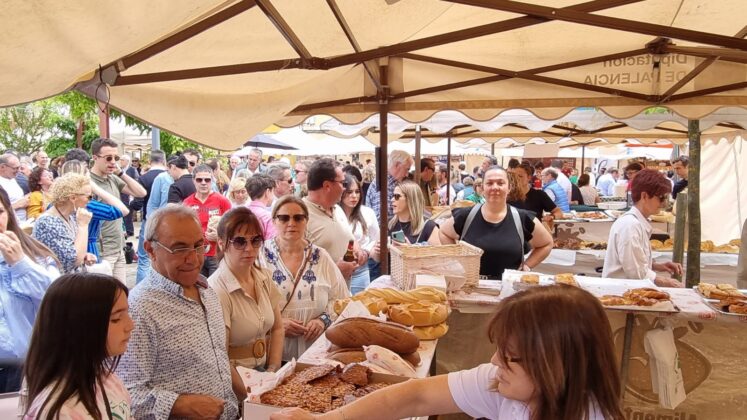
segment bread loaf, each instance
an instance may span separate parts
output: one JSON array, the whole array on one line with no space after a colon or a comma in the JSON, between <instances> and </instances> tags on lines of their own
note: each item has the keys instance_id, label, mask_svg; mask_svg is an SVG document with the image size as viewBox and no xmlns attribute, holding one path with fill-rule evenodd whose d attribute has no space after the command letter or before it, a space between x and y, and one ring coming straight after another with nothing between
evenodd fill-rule
<instances>
[{"instance_id":1,"label":"bread loaf","mask_svg":"<svg viewBox=\"0 0 747 420\"><path fill-rule=\"evenodd\" d=\"M388 306L385 300L381 298L368 296L361 296L360 294L351 298L339 299L334 302L334 310L339 316L351 301L360 301L368 310L373 315L377 315L381 312L387 313Z\"/></svg>"},{"instance_id":2,"label":"bread loaf","mask_svg":"<svg viewBox=\"0 0 747 420\"><path fill-rule=\"evenodd\" d=\"M422 301L420 302L399 304L390 306L388 314L390 320L404 325L421 327L439 324L445 321L448 315L448 309L445 304Z\"/></svg>"},{"instance_id":3,"label":"bread loaf","mask_svg":"<svg viewBox=\"0 0 747 420\"><path fill-rule=\"evenodd\" d=\"M417 327L413 328L414 334L421 340L432 340L437 339L445 335L448 331L448 326L445 322L434 326L421 327Z\"/></svg>"},{"instance_id":4,"label":"bread loaf","mask_svg":"<svg viewBox=\"0 0 747 420\"><path fill-rule=\"evenodd\" d=\"M398 324L366 318L349 318L338 322L326 331L326 337L331 343L344 348L376 345L384 347L398 353L411 353L417 351L419 339L412 331Z\"/></svg>"},{"instance_id":5,"label":"bread loaf","mask_svg":"<svg viewBox=\"0 0 747 420\"><path fill-rule=\"evenodd\" d=\"M432 287L419 287L406 292L393 289L367 289L355 296L365 296L381 298L385 300L387 304L410 303L421 301L428 301L438 303L446 302L447 298L446 294L442 291Z\"/></svg>"},{"instance_id":6,"label":"bread loaf","mask_svg":"<svg viewBox=\"0 0 747 420\"><path fill-rule=\"evenodd\" d=\"M338 348L334 346L335 348L330 350L327 354L327 358L329 359L338 361L344 364L354 363L358 363L366 361L366 356L362 347L358 348ZM409 363L414 367L420 366L421 358L418 351L404 354L398 354L401 358Z\"/></svg>"}]
</instances>

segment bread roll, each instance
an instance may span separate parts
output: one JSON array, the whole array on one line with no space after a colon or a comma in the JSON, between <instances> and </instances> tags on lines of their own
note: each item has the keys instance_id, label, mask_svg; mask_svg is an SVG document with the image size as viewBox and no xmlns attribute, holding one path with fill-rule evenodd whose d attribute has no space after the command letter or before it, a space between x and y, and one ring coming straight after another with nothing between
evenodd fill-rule
<instances>
[{"instance_id":1,"label":"bread roll","mask_svg":"<svg viewBox=\"0 0 747 420\"><path fill-rule=\"evenodd\" d=\"M441 290L431 287L419 287L406 292L393 289L367 289L355 296L363 296L381 298L385 300L387 304L410 303L421 301L428 301L438 303L445 302L447 298L446 294Z\"/></svg>"},{"instance_id":2,"label":"bread roll","mask_svg":"<svg viewBox=\"0 0 747 420\"><path fill-rule=\"evenodd\" d=\"M358 363L366 361L366 357L364 352L362 348L344 348L328 353L327 356L328 359L335 360L344 364L354 363Z\"/></svg>"},{"instance_id":3,"label":"bread roll","mask_svg":"<svg viewBox=\"0 0 747 420\"><path fill-rule=\"evenodd\" d=\"M573 286L578 287L578 283L576 282L575 277L572 273L563 273L555 275L555 282L558 284L565 284Z\"/></svg>"},{"instance_id":4,"label":"bread roll","mask_svg":"<svg viewBox=\"0 0 747 420\"><path fill-rule=\"evenodd\" d=\"M444 322L434 326L421 327L417 327L413 328L413 331L417 337L421 340L434 340L439 338L445 335L448 331L448 324Z\"/></svg>"},{"instance_id":5,"label":"bread roll","mask_svg":"<svg viewBox=\"0 0 747 420\"><path fill-rule=\"evenodd\" d=\"M398 353L411 353L417 351L419 344L419 339L412 331L398 324L387 322L383 322L367 318L349 318L338 322L326 331L326 337L331 343L344 348L377 345L387 348Z\"/></svg>"},{"instance_id":6,"label":"bread roll","mask_svg":"<svg viewBox=\"0 0 747 420\"><path fill-rule=\"evenodd\" d=\"M741 239L733 239L729 241L729 245L739 247L741 246Z\"/></svg>"},{"instance_id":7,"label":"bread roll","mask_svg":"<svg viewBox=\"0 0 747 420\"><path fill-rule=\"evenodd\" d=\"M539 275L535 274L523 274L520 279L521 283L534 284L539 284Z\"/></svg>"},{"instance_id":8,"label":"bread roll","mask_svg":"<svg viewBox=\"0 0 747 420\"><path fill-rule=\"evenodd\" d=\"M424 301L419 302L398 304L390 306L388 314L390 320L404 325L421 327L439 324L445 321L448 315L448 309L446 305L441 303L435 303Z\"/></svg>"},{"instance_id":9,"label":"bread roll","mask_svg":"<svg viewBox=\"0 0 747 420\"><path fill-rule=\"evenodd\" d=\"M339 299L334 302L334 310L339 316L344 310L350 301L360 301L368 310L373 315L377 315L381 312L387 313L388 305L384 299L376 297L356 295L350 298L343 299Z\"/></svg>"}]
</instances>

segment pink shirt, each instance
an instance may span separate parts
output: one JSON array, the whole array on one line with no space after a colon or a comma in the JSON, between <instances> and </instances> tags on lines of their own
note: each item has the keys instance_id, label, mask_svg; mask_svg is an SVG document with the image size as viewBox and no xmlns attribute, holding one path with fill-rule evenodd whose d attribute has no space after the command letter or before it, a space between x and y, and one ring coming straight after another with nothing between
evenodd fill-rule
<instances>
[{"instance_id":1,"label":"pink shirt","mask_svg":"<svg viewBox=\"0 0 747 420\"><path fill-rule=\"evenodd\" d=\"M276 230L272 222L272 218L271 213L260 201L253 201L247 206L255 215L259 220L263 230L264 234L264 239L267 240L274 238L276 235Z\"/></svg>"},{"instance_id":2,"label":"pink shirt","mask_svg":"<svg viewBox=\"0 0 747 420\"><path fill-rule=\"evenodd\" d=\"M128 420L133 419L131 412L131 401L129 393L119 378L114 374L110 374L104 379L103 384L113 418L117 419ZM91 416L82 404L74 397L64 403L59 413L59 419L64 420L83 420L90 419ZM43 413L39 413L39 410L46 400L52 387L51 385L37 397L30 406L28 413L23 416L24 420L41 419L48 419L48 414L49 404L47 404ZM97 407L103 417L106 418L106 408L103 396L100 389L96 389L96 399Z\"/></svg>"}]
</instances>

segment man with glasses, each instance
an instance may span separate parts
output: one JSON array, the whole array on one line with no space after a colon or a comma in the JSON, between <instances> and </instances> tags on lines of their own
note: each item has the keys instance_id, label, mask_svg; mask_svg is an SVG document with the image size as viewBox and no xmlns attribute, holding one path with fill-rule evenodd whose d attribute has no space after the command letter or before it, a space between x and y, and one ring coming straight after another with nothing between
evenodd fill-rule
<instances>
[{"instance_id":1,"label":"man with glasses","mask_svg":"<svg viewBox=\"0 0 747 420\"><path fill-rule=\"evenodd\" d=\"M390 218L392 214L391 199L396 184L405 179L409 173L410 168L413 164L413 159L407 152L399 150L394 150L389 154L388 161L387 187L388 207L388 214ZM381 222L380 218L381 216L380 187L376 179L367 190L365 204L374 210L378 221Z\"/></svg>"},{"instance_id":2,"label":"man with glasses","mask_svg":"<svg viewBox=\"0 0 747 420\"><path fill-rule=\"evenodd\" d=\"M273 202L274 196L275 181L270 177L264 174L256 174L247 180L246 185L246 189L251 199L251 203L247 206L258 218L263 229L265 240L271 239L275 237L276 231L269 208Z\"/></svg>"},{"instance_id":3,"label":"man with glasses","mask_svg":"<svg viewBox=\"0 0 747 420\"><path fill-rule=\"evenodd\" d=\"M275 201L282 197L293 193L294 189L293 179L291 175L290 165L284 162L275 162L267 167L266 174L272 178L275 182L273 206Z\"/></svg>"},{"instance_id":4,"label":"man with glasses","mask_svg":"<svg viewBox=\"0 0 747 420\"><path fill-rule=\"evenodd\" d=\"M193 180L192 172L197 159L193 156L189 156L183 154L174 161L174 165L171 165L171 159L169 162L170 164L169 171L174 181L169 187L167 203L181 203L189 196L195 193L196 189Z\"/></svg>"},{"instance_id":5,"label":"man with glasses","mask_svg":"<svg viewBox=\"0 0 747 420\"><path fill-rule=\"evenodd\" d=\"M0 155L0 185L7 193L13 209L19 221L26 221L26 209L28 205L28 198L24 193L16 178L21 166L18 157L11 153Z\"/></svg>"},{"instance_id":6,"label":"man with glasses","mask_svg":"<svg viewBox=\"0 0 747 420\"><path fill-rule=\"evenodd\" d=\"M188 162L188 169L190 173L193 173L194 168L201 163L201 155L196 150L192 149L186 149L181 152L186 158Z\"/></svg>"},{"instance_id":7,"label":"man with glasses","mask_svg":"<svg viewBox=\"0 0 747 420\"><path fill-rule=\"evenodd\" d=\"M212 169L206 165L199 165L193 170L194 182L196 192L185 199L182 203L196 212L200 221L203 233L209 246L205 254L204 262L200 273L206 277L210 277L219 265L215 258L217 247L217 224L223 214L227 212L231 209L231 205L230 201L219 193L212 191L213 174Z\"/></svg>"},{"instance_id":8,"label":"man with glasses","mask_svg":"<svg viewBox=\"0 0 747 420\"><path fill-rule=\"evenodd\" d=\"M118 165L119 157L117 143L110 139L99 138L93 141L91 148L93 164L89 174L91 181L100 188L116 197L124 193L136 197L144 197L146 193L145 189L135 180L121 170ZM125 258L123 249L125 244L122 229L122 220L116 220L102 222L98 240L100 250L99 255L110 263L112 267L114 277L126 284Z\"/></svg>"},{"instance_id":9,"label":"man with glasses","mask_svg":"<svg viewBox=\"0 0 747 420\"><path fill-rule=\"evenodd\" d=\"M221 305L215 292L200 275L207 246L196 213L188 207L171 204L150 214L146 223L144 246L152 261L152 269L144 281L129 294L130 314L135 323L126 352L116 370L132 397L132 418L188 418L235 419L238 415L238 395L242 390L232 388L232 374L227 354L226 337Z\"/></svg>"},{"instance_id":10,"label":"man with glasses","mask_svg":"<svg viewBox=\"0 0 747 420\"><path fill-rule=\"evenodd\" d=\"M336 263L346 280L350 279L354 270L367 261L364 252L358 252L360 248L356 245L358 261L352 262L343 262L343 257L347 249L348 244L354 237L344 212L338 204L344 190L343 182L345 178L339 163L329 158L315 160L310 169L308 176L309 195L303 199L309 209L309 219L307 225L307 233L309 241L318 246L325 249Z\"/></svg>"},{"instance_id":11,"label":"man with glasses","mask_svg":"<svg viewBox=\"0 0 747 420\"><path fill-rule=\"evenodd\" d=\"M424 205L427 207L431 207L437 205L437 194L434 192L432 184L435 172L435 161L430 158L422 158L420 166L420 187L425 201Z\"/></svg>"}]
</instances>

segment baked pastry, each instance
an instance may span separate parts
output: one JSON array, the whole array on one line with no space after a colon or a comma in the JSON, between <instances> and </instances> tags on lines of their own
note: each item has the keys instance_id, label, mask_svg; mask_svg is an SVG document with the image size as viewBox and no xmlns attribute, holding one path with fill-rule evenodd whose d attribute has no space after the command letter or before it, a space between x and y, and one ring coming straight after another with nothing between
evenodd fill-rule
<instances>
[{"instance_id":1,"label":"baked pastry","mask_svg":"<svg viewBox=\"0 0 747 420\"><path fill-rule=\"evenodd\" d=\"M733 290L737 290L736 287L730 284L717 284L716 287L720 290L726 291Z\"/></svg>"},{"instance_id":2,"label":"baked pastry","mask_svg":"<svg viewBox=\"0 0 747 420\"><path fill-rule=\"evenodd\" d=\"M411 353L417 351L419 344L419 339L412 331L405 327L395 323L378 321L372 318L348 318L338 322L324 332L328 340L332 343L343 348L358 347L373 345L378 345L389 349L397 353Z\"/></svg>"},{"instance_id":3,"label":"baked pastry","mask_svg":"<svg viewBox=\"0 0 747 420\"><path fill-rule=\"evenodd\" d=\"M439 338L443 336L447 333L449 328L445 322L434 326L418 327L414 327L413 330L414 334L421 340L434 340Z\"/></svg>"},{"instance_id":4,"label":"baked pastry","mask_svg":"<svg viewBox=\"0 0 747 420\"><path fill-rule=\"evenodd\" d=\"M717 253L738 254L739 252L739 247L727 244L723 244L725 245L716 246L713 250L712 252Z\"/></svg>"},{"instance_id":5,"label":"baked pastry","mask_svg":"<svg viewBox=\"0 0 747 420\"><path fill-rule=\"evenodd\" d=\"M534 284L539 284L539 275L529 273L531 274L523 274L520 279L521 283Z\"/></svg>"},{"instance_id":6,"label":"baked pastry","mask_svg":"<svg viewBox=\"0 0 747 420\"><path fill-rule=\"evenodd\" d=\"M369 379L371 374L371 370L367 367L357 363L352 363L345 366L342 372L339 376L342 381L351 384L359 386L365 386L369 384Z\"/></svg>"},{"instance_id":7,"label":"baked pastry","mask_svg":"<svg viewBox=\"0 0 747 420\"><path fill-rule=\"evenodd\" d=\"M572 273L563 273L555 275L555 282L559 284L565 284L573 286L578 287L578 283L576 282L575 277Z\"/></svg>"},{"instance_id":8,"label":"baked pastry","mask_svg":"<svg viewBox=\"0 0 747 420\"><path fill-rule=\"evenodd\" d=\"M728 244L732 246L741 247L741 239L731 239Z\"/></svg>"},{"instance_id":9,"label":"baked pastry","mask_svg":"<svg viewBox=\"0 0 747 420\"><path fill-rule=\"evenodd\" d=\"M632 301L621 296L613 295L603 295L599 299L603 306L620 306L633 305Z\"/></svg>"},{"instance_id":10,"label":"baked pastry","mask_svg":"<svg viewBox=\"0 0 747 420\"><path fill-rule=\"evenodd\" d=\"M429 301L437 303L445 302L447 299L446 293L436 288L435 287L419 287L406 292L394 289L367 289L357 295L356 298L364 296L373 297L384 299L387 304L409 303L421 301Z\"/></svg>"},{"instance_id":11,"label":"baked pastry","mask_svg":"<svg viewBox=\"0 0 747 420\"><path fill-rule=\"evenodd\" d=\"M440 303L435 303L424 301L419 302L398 304L390 306L388 311L389 319L393 321L404 325L421 327L439 324L445 321L448 315L448 309L447 305Z\"/></svg>"},{"instance_id":12,"label":"baked pastry","mask_svg":"<svg viewBox=\"0 0 747 420\"><path fill-rule=\"evenodd\" d=\"M659 250L663 248L664 248L664 244L662 241L656 240L650 240L650 243L651 249L655 250Z\"/></svg>"},{"instance_id":13,"label":"baked pastry","mask_svg":"<svg viewBox=\"0 0 747 420\"><path fill-rule=\"evenodd\" d=\"M635 289L631 289L625 292L623 296L631 300L634 300L640 297L643 298L659 300L669 300L670 296L669 294L660 290L652 288L639 288Z\"/></svg>"},{"instance_id":14,"label":"baked pastry","mask_svg":"<svg viewBox=\"0 0 747 420\"><path fill-rule=\"evenodd\" d=\"M712 241L709 240L701 242L700 248L701 252L713 252L715 245Z\"/></svg>"},{"instance_id":15,"label":"baked pastry","mask_svg":"<svg viewBox=\"0 0 747 420\"><path fill-rule=\"evenodd\" d=\"M728 306L728 312L732 313L739 314L747 315L747 301L741 301L740 299L740 301L732 303L732 304Z\"/></svg>"}]
</instances>

